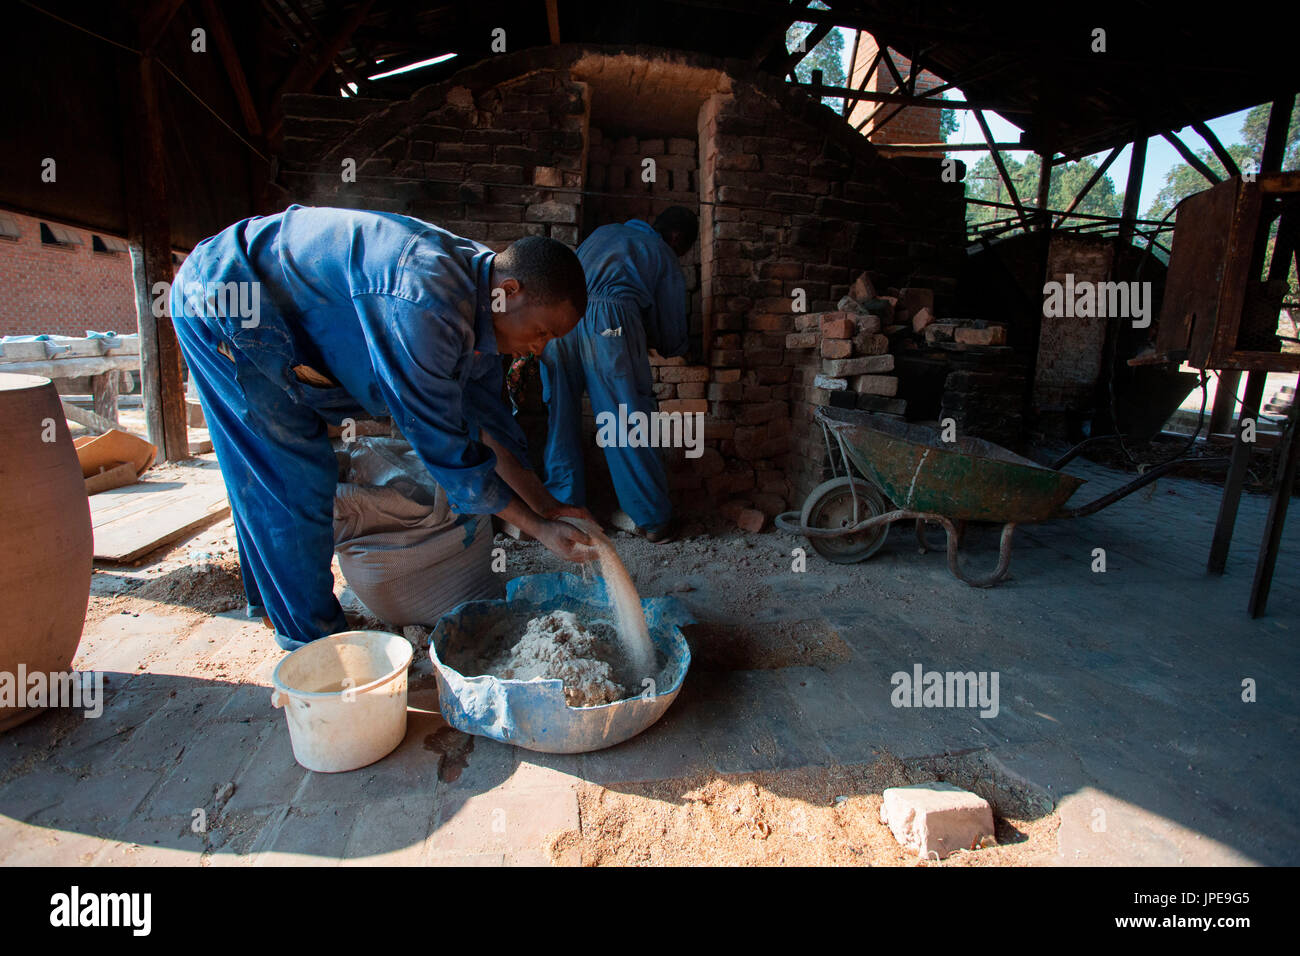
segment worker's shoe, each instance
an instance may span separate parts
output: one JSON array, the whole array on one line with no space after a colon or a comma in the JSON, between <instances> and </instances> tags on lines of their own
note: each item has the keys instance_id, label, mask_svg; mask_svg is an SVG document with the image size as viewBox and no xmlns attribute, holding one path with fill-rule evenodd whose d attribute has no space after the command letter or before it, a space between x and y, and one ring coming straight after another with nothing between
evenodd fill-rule
<instances>
[{"instance_id":1,"label":"worker's shoe","mask_svg":"<svg viewBox=\"0 0 1300 956\"><path fill-rule=\"evenodd\" d=\"M637 529L647 541L653 544L666 544L676 539L676 530L675 523L670 521L669 523L659 528L650 530Z\"/></svg>"}]
</instances>

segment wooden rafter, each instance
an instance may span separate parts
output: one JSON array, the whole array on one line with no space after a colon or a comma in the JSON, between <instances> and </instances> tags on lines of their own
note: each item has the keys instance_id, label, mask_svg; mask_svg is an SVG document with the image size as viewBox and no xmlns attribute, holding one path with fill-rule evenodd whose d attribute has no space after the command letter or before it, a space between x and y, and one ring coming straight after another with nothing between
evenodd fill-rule
<instances>
[{"instance_id":1,"label":"wooden rafter","mask_svg":"<svg viewBox=\"0 0 1300 956\"><path fill-rule=\"evenodd\" d=\"M248 132L257 138L262 134L262 123L253 101L251 91L228 26L216 0L201 0L202 13L217 47Z\"/></svg>"},{"instance_id":2,"label":"wooden rafter","mask_svg":"<svg viewBox=\"0 0 1300 956\"><path fill-rule=\"evenodd\" d=\"M831 31L835 27L827 24L817 24L803 40L803 50L787 54L778 71L781 76L793 75L796 68Z\"/></svg>"},{"instance_id":3,"label":"wooden rafter","mask_svg":"<svg viewBox=\"0 0 1300 956\"><path fill-rule=\"evenodd\" d=\"M141 48L146 54L151 53L162 38L175 15L183 4L184 0L160 0L150 7L142 18L139 29Z\"/></svg>"},{"instance_id":4,"label":"wooden rafter","mask_svg":"<svg viewBox=\"0 0 1300 956\"><path fill-rule=\"evenodd\" d=\"M307 39L312 43L321 48L328 46L328 41L323 32L306 11L299 0L282 0L288 5L289 9L298 19L306 33ZM333 59L334 64L349 82L357 85L359 93L367 82L353 70L351 66L339 56L335 55ZM273 4L277 0L270 0Z\"/></svg>"},{"instance_id":5,"label":"wooden rafter","mask_svg":"<svg viewBox=\"0 0 1300 956\"><path fill-rule=\"evenodd\" d=\"M1148 141L1146 134L1138 134L1133 142L1118 237L1121 246L1126 246L1130 239L1137 224L1141 186L1145 169Z\"/></svg>"},{"instance_id":6,"label":"wooden rafter","mask_svg":"<svg viewBox=\"0 0 1300 956\"><path fill-rule=\"evenodd\" d=\"M973 112L986 142L990 148L990 154L1000 175L1008 189L1009 195L1016 210L1028 229L1029 218L1022 204L999 150L993 147L995 142L982 110L977 109Z\"/></svg>"},{"instance_id":7,"label":"wooden rafter","mask_svg":"<svg viewBox=\"0 0 1300 956\"><path fill-rule=\"evenodd\" d=\"M785 57L784 40L791 26L800 19L789 20L786 15L793 16L804 13L810 0L799 0L799 2L791 5L788 11L783 11L781 16L761 39L750 61L751 65L756 68L762 64L779 44L782 49L782 56Z\"/></svg>"},{"instance_id":8,"label":"wooden rafter","mask_svg":"<svg viewBox=\"0 0 1300 956\"><path fill-rule=\"evenodd\" d=\"M1065 212L1056 221L1055 226L1059 227L1062 223L1081 203L1094 186L1098 183L1118 156L1123 147L1118 147L1113 148L1103 162L1084 186L1076 195Z\"/></svg>"},{"instance_id":9,"label":"wooden rafter","mask_svg":"<svg viewBox=\"0 0 1300 956\"><path fill-rule=\"evenodd\" d=\"M557 0L545 0L549 37L551 45L558 45L561 41L558 13L558 5Z\"/></svg>"},{"instance_id":10,"label":"wooden rafter","mask_svg":"<svg viewBox=\"0 0 1300 956\"><path fill-rule=\"evenodd\" d=\"M1216 174L1172 131L1162 132L1162 137L1172 144L1186 162L1213 184L1217 184L1221 181L1220 177Z\"/></svg>"},{"instance_id":11,"label":"wooden rafter","mask_svg":"<svg viewBox=\"0 0 1300 956\"><path fill-rule=\"evenodd\" d=\"M1207 143L1223 165L1229 176L1236 176L1241 174L1235 160L1207 124L1200 120L1192 122L1191 126Z\"/></svg>"},{"instance_id":12,"label":"wooden rafter","mask_svg":"<svg viewBox=\"0 0 1300 956\"><path fill-rule=\"evenodd\" d=\"M273 102L280 104L285 94L310 91L335 61L339 53L370 12L376 0L362 0L345 19L340 27L322 48L312 53L305 49L301 58L277 92ZM283 123L283 116L277 106L277 114L268 130L268 137L273 140L278 137Z\"/></svg>"},{"instance_id":13,"label":"wooden rafter","mask_svg":"<svg viewBox=\"0 0 1300 956\"><path fill-rule=\"evenodd\" d=\"M886 45L877 39L877 42L881 49L886 51L884 61L895 83L895 91L902 91L905 87L905 83L903 78L897 68L892 52L887 49Z\"/></svg>"}]
</instances>

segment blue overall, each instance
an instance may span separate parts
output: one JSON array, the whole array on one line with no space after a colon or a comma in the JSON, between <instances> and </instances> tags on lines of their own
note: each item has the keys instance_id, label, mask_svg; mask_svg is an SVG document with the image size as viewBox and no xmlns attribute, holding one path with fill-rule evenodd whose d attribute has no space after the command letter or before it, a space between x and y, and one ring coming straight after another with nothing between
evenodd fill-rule
<instances>
[{"instance_id":1,"label":"blue overall","mask_svg":"<svg viewBox=\"0 0 1300 956\"><path fill-rule=\"evenodd\" d=\"M483 427L525 463L523 434L501 398L502 374L490 312L491 249L410 217L350 210L291 206L282 214L245 220L198 244L178 272L171 293L171 311L180 346L199 396L230 499L250 616L269 616L279 645L289 651L348 626L334 594L332 520L338 466L325 427L348 418L391 416L459 513L496 513L510 502L513 492L495 472L496 455L476 438Z\"/></svg>"},{"instance_id":2,"label":"blue overall","mask_svg":"<svg viewBox=\"0 0 1300 956\"><path fill-rule=\"evenodd\" d=\"M649 224L635 219L625 224L610 224L594 230L576 251L588 281L588 308L582 320L569 334L548 344L541 357L543 396L548 406L548 432L545 459L547 488L558 500L575 505L586 505L581 427L583 390L589 394L594 414L610 412L618 419L621 404L627 413L656 411L647 352L650 347L666 358L686 353L688 342L685 284L678 257ZM661 531L672 518L666 471L658 449L650 447L610 447L603 448L621 508L645 531Z\"/></svg>"}]
</instances>

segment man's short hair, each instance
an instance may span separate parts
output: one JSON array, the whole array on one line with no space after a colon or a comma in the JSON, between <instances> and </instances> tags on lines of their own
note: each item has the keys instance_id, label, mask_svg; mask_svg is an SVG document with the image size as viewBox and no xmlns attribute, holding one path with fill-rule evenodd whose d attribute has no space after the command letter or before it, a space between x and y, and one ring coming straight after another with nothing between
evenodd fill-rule
<instances>
[{"instance_id":1,"label":"man's short hair","mask_svg":"<svg viewBox=\"0 0 1300 956\"><path fill-rule=\"evenodd\" d=\"M580 316L584 314L587 302L586 279L582 266L575 253L560 241L548 237L530 236L515 241L495 258L494 267L501 276L517 279L532 299L542 304L550 305L565 301L571 302Z\"/></svg>"},{"instance_id":2,"label":"man's short hair","mask_svg":"<svg viewBox=\"0 0 1300 956\"><path fill-rule=\"evenodd\" d=\"M686 242L687 246L693 245L698 235L698 218L692 211L682 205L676 205L668 208L656 218L653 228L663 236L667 236L676 233L680 234Z\"/></svg>"}]
</instances>

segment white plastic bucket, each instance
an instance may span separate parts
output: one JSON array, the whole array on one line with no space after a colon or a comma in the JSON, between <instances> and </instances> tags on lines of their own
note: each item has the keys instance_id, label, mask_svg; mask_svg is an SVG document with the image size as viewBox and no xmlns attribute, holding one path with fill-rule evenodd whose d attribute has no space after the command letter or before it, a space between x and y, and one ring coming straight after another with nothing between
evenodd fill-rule
<instances>
[{"instance_id":1,"label":"white plastic bucket","mask_svg":"<svg viewBox=\"0 0 1300 956\"><path fill-rule=\"evenodd\" d=\"M403 637L387 632L359 630L338 633L298 648L279 663L273 673L272 705L285 710L294 757L301 766L316 772L341 772L356 769L377 761L395 749L405 737L408 689L408 668L413 657L412 645Z\"/></svg>"}]
</instances>

